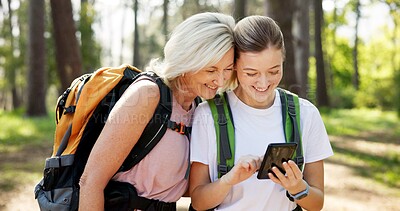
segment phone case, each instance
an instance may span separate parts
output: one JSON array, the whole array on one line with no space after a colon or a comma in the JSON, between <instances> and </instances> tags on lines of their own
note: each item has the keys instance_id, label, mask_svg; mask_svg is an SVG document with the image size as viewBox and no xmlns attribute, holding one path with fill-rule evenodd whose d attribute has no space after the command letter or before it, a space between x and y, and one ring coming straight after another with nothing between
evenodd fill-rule
<instances>
[{"instance_id":1,"label":"phone case","mask_svg":"<svg viewBox=\"0 0 400 211\"><path fill-rule=\"evenodd\" d=\"M274 165L275 166L284 174L286 173L283 168L282 163L291 159L296 151L297 145L296 143L272 143L268 145L265 155L258 173L257 176L258 179L270 179L268 175L269 171L270 172L275 175L272 171L271 169Z\"/></svg>"}]
</instances>

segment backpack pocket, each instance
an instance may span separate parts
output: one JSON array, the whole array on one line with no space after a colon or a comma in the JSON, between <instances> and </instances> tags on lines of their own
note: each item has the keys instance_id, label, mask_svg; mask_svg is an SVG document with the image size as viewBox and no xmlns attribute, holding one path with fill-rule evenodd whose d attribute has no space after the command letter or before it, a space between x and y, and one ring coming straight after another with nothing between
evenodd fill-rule
<instances>
[{"instance_id":1,"label":"backpack pocket","mask_svg":"<svg viewBox=\"0 0 400 211\"><path fill-rule=\"evenodd\" d=\"M47 158L46 160L43 179L39 183L35 188L35 198L37 199L39 206L41 210L55 210L59 211L70 210L74 210L75 205L74 201L76 201L77 190L74 188L73 181L73 171L72 167L74 156L72 155L66 155L57 157Z\"/></svg>"}]
</instances>

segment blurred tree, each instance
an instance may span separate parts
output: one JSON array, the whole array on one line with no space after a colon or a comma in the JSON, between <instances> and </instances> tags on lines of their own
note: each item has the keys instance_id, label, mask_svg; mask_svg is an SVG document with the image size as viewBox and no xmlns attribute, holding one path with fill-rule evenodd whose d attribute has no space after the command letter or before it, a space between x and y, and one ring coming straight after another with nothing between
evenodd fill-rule
<instances>
[{"instance_id":1,"label":"blurred tree","mask_svg":"<svg viewBox=\"0 0 400 211\"><path fill-rule=\"evenodd\" d=\"M323 17L322 0L314 0L314 7L315 35L314 33L315 39L315 52L316 64L317 76L316 101L318 106L329 106L329 98L328 100L326 81L324 63L324 59L322 47L322 34L323 22L324 18Z\"/></svg>"},{"instance_id":2,"label":"blurred tree","mask_svg":"<svg viewBox=\"0 0 400 211\"><path fill-rule=\"evenodd\" d=\"M82 63L79 45L76 36L76 31L75 24L73 19L72 8L71 0L50 0L54 34L55 42L56 53L57 69L58 70L61 83L61 90L63 91L67 89L72 81L76 78L82 75Z\"/></svg>"},{"instance_id":3,"label":"blurred tree","mask_svg":"<svg viewBox=\"0 0 400 211\"><path fill-rule=\"evenodd\" d=\"M359 24L361 15L360 8L360 0L355 0L354 4L354 8L356 15L355 35L354 38L353 57L354 74L353 79L353 85L356 90L359 90L359 85L360 81L359 77L358 58L358 54L359 34Z\"/></svg>"},{"instance_id":4,"label":"blurred tree","mask_svg":"<svg viewBox=\"0 0 400 211\"><path fill-rule=\"evenodd\" d=\"M310 56L309 39L310 39L309 32L310 29L309 24L310 19L309 16L309 8L310 6L309 1L296 0L296 12L294 13L293 26L293 33L295 56L295 67L296 77L299 83L299 96L304 97L302 98L307 98L308 86L309 54Z\"/></svg>"},{"instance_id":5,"label":"blurred tree","mask_svg":"<svg viewBox=\"0 0 400 211\"><path fill-rule=\"evenodd\" d=\"M93 6L94 3L87 0L81 0L80 14L79 25L78 29L80 33L81 49L83 72L92 72L100 66L100 62L101 48L94 37L94 31L92 26L96 18L97 14Z\"/></svg>"},{"instance_id":6,"label":"blurred tree","mask_svg":"<svg viewBox=\"0 0 400 211\"><path fill-rule=\"evenodd\" d=\"M396 0L380 0L388 6L390 11L390 15L392 18L394 27L393 28L393 33L391 39L392 45L394 50L392 52L391 64L394 74L394 85L397 87L394 87L395 92L394 99L395 106L398 114L398 117L400 117L400 54L398 49L400 49L400 1Z\"/></svg>"},{"instance_id":7,"label":"blurred tree","mask_svg":"<svg viewBox=\"0 0 400 211\"><path fill-rule=\"evenodd\" d=\"M162 23L163 27L163 32L165 44L168 40L168 12L169 4L169 0L164 0L163 7L163 22L162 20L163 24Z\"/></svg>"},{"instance_id":8,"label":"blurred tree","mask_svg":"<svg viewBox=\"0 0 400 211\"><path fill-rule=\"evenodd\" d=\"M134 33L133 52L133 65L140 68L142 64L141 65L140 58L139 49L140 49L139 30L137 19L138 11L138 0L134 0L134 6L133 10L134 14Z\"/></svg>"},{"instance_id":9,"label":"blurred tree","mask_svg":"<svg viewBox=\"0 0 400 211\"><path fill-rule=\"evenodd\" d=\"M121 38L121 45L120 52L119 56L120 56L119 60L119 64L127 63L125 62L124 61L124 54L125 36L125 31L126 25L125 27L126 13L127 9L123 9L122 14L121 28L120 29L122 35ZM129 8L131 7L128 2L125 2L125 0L123 1L121 1L121 6L122 4L123 8Z\"/></svg>"},{"instance_id":10,"label":"blurred tree","mask_svg":"<svg viewBox=\"0 0 400 211\"><path fill-rule=\"evenodd\" d=\"M7 68L7 77L9 81L11 91L12 99L12 108L17 108L21 106L22 102L22 98L17 90L17 86L16 82L17 74L19 70L17 66L17 58L20 53L16 53L20 51L19 50L17 46L16 40L14 37L13 28L19 26L13 24L13 11L11 7L11 0L7 0L8 10L8 18L6 19L8 24L10 35L9 33L10 43L9 41L10 49L9 65Z\"/></svg>"},{"instance_id":11,"label":"blurred tree","mask_svg":"<svg viewBox=\"0 0 400 211\"><path fill-rule=\"evenodd\" d=\"M246 16L247 2L246 0L234 0L234 2L233 17L234 17L237 22Z\"/></svg>"},{"instance_id":12,"label":"blurred tree","mask_svg":"<svg viewBox=\"0 0 400 211\"><path fill-rule=\"evenodd\" d=\"M46 89L45 55L45 40L44 36L45 26L44 16L45 12L44 0L31 0L29 3L29 34L28 65L29 69L28 74L28 95L27 116L43 116L47 114L45 103Z\"/></svg>"},{"instance_id":13,"label":"blurred tree","mask_svg":"<svg viewBox=\"0 0 400 211\"><path fill-rule=\"evenodd\" d=\"M292 25L293 15L295 12L296 8L293 0L265 0L264 4L265 6L265 15L266 15L272 18L277 22L281 29L284 37L286 55L284 63L284 75L281 84L283 87L295 93L299 94L299 87L298 80L296 77L294 62L294 51L293 42Z\"/></svg>"}]
</instances>

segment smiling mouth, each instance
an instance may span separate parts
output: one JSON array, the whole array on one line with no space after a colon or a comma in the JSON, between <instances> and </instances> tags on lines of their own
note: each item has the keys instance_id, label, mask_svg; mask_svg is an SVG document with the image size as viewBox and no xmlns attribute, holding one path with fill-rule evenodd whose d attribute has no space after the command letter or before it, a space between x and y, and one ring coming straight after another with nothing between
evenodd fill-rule
<instances>
[{"instance_id":1,"label":"smiling mouth","mask_svg":"<svg viewBox=\"0 0 400 211\"><path fill-rule=\"evenodd\" d=\"M256 87L253 86L253 88L260 92L264 92L268 90L268 87L264 88L260 88Z\"/></svg>"},{"instance_id":2,"label":"smiling mouth","mask_svg":"<svg viewBox=\"0 0 400 211\"><path fill-rule=\"evenodd\" d=\"M218 86L213 86L206 84L205 85L205 86L213 90L219 89L218 88Z\"/></svg>"}]
</instances>

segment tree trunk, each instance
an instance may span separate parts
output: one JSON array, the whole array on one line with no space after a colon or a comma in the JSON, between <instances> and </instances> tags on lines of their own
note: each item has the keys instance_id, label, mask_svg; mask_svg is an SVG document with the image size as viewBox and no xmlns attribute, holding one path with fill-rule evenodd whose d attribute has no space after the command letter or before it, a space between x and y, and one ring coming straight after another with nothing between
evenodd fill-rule
<instances>
[{"instance_id":1,"label":"tree trunk","mask_svg":"<svg viewBox=\"0 0 400 211\"><path fill-rule=\"evenodd\" d=\"M10 32L10 44L12 55L11 54L10 69L6 71L9 73L8 77L10 85L12 97L12 108L17 108L21 106L21 97L17 91L16 78L18 70L16 63L17 58L15 56L13 52L17 49L16 48L14 36L12 32L13 30L13 26L12 22L13 16L13 12L11 6L11 0L7 0L8 8L8 17L9 15L8 21L8 25Z\"/></svg>"},{"instance_id":2,"label":"tree trunk","mask_svg":"<svg viewBox=\"0 0 400 211\"><path fill-rule=\"evenodd\" d=\"M247 1L245 0L235 0L234 3L234 8L233 15L236 21L238 21L245 17L246 15L246 5Z\"/></svg>"},{"instance_id":3,"label":"tree trunk","mask_svg":"<svg viewBox=\"0 0 400 211\"><path fill-rule=\"evenodd\" d=\"M165 44L168 40L168 10L169 0L164 0L163 9L163 30L164 38Z\"/></svg>"},{"instance_id":4,"label":"tree trunk","mask_svg":"<svg viewBox=\"0 0 400 211\"><path fill-rule=\"evenodd\" d=\"M296 0L296 4L297 8L294 14L294 30L295 48L294 46L295 52L295 64L296 78L298 79L300 86L298 95L304 98L307 98L308 88L308 82L309 60L310 53L309 44L309 38L310 40L309 31L309 5L310 7L309 1Z\"/></svg>"},{"instance_id":5,"label":"tree trunk","mask_svg":"<svg viewBox=\"0 0 400 211\"><path fill-rule=\"evenodd\" d=\"M51 6L51 11L53 22L53 26L55 42L57 67L61 83L61 90L63 91L67 89L72 81L77 77L82 76L82 64L80 50L77 39L75 34L76 32L75 24L73 19L72 8L71 0L50 0Z\"/></svg>"},{"instance_id":6,"label":"tree trunk","mask_svg":"<svg viewBox=\"0 0 400 211\"><path fill-rule=\"evenodd\" d=\"M353 65L354 69L353 84L355 90L359 90L359 78L358 59L358 43L359 39L358 37L359 29L358 29L360 17L360 1L358 0L356 2L355 12L356 10L356 17L355 36L354 40L353 57Z\"/></svg>"},{"instance_id":7,"label":"tree trunk","mask_svg":"<svg viewBox=\"0 0 400 211\"><path fill-rule=\"evenodd\" d=\"M273 19L277 22L281 29L284 37L284 41L286 53L286 58L284 64L284 75L281 84L283 87L293 92L298 94L300 86L296 77L294 62L294 50L293 43L292 26L293 14L295 10L294 0L265 0L265 14Z\"/></svg>"},{"instance_id":8,"label":"tree trunk","mask_svg":"<svg viewBox=\"0 0 400 211\"><path fill-rule=\"evenodd\" d=\"M126 11L124 8L122 14L121 28L120 31L121 29L121 43L120 52L119 56L120 56L119 60L119 64L121 64L125 63L124 60L124 51L125 39L124 35L125 35L124 29L125 29Z\"/></svg>"},{"instance_id":9,"label":"tree trunk","mask_svg":"<svg viewBox=\"0 0 400 211\"><path fill-rule=\"evenodd\" d=\"M45 59L45 44L44 31L45 25L44 16L44 0L31 0L29 3L29 38L28 61L28 95L27 116L42 116L47 114L46 109L45 99L46 93L46 82Z\"/></svg>"},{"instance_id":10,"label":"tree trunk","mask_svg":"<svg viewBox=\"0 0 400 211\"><path fill-rule=\"evenodd\" d=\"M137 20L138 6L138 0L134 0L134 42L133 51L134 49L133 56L133 65L139 68L141 68L140 65L141 65L140 62L139 47L140 49L139 42L139 32Z\"/></svg>"},{"instance_id":11,"label":"tree trunk","mask_svg":"<svg viewBox=\"0 0 400 211\"><path fill-rule=\"evenodd\" d=\"M327 93L326 79L325 77L324 60L322 46L322 40L321 36L322 32L323 19L322 0L314 0L315 23L315 55L316 59L317 79L317 86L316 90L317 94L317 105L320 106L329 106L329 101Z\"/></svg>"}]
</instances>

